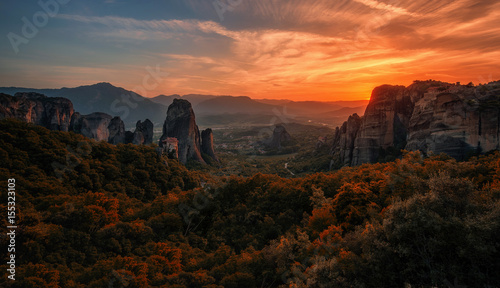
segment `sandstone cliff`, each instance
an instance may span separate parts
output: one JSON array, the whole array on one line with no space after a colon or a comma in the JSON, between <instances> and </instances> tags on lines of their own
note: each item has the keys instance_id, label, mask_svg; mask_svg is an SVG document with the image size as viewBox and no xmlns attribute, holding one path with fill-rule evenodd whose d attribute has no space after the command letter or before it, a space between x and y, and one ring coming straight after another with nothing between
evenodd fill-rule
<instances>
[{"instance_id":1,"label":"sandstone cliff","mask_svg":"<svg viewBox=\"0 0 500 288\"><path fill-rule=\"evenodd\" d=\"M340 128L338 127L336 128L334 138L334 149L333 153L338 156L338 160L344 165L350 165L353 158L353 154L356 137L362 123L362 119L356 114L351 115L348 119Z\"/></svg>"},{"instance_id":2,"label":"sandstone cliff","mask_svg":"<svg viewBox=\"0 0 500 288\"><path fill-rule=\"evenodd\" d=\"M206 154L213 159L218 162L219 161L216 155L214 150L213 137L213 133L212 129L209 128L204 130L201 133L201 146L202 152Z\"/></svg>"},{"instance_id":3,"label":"sandstone cliff","mask_svg":"<svg viewBox=\"0 0 500 288\"><path fill-rule=\"evenodd\" d=\"M21 120L27 122L42 126L52 130L65 131L69 131L71 119L74 112L73 106L70 100L58 97L57 98L47 97L41 94L35 93L16 93L14 97L6 94L0 94L0 119L7 118L16 118Z\"/></svg>"},{"instance_id":4,"label":"sandstone cliff","mask_svg":"<svg viewBox=\"0 0 500 288\"><path fill-rule=\"evenodd\" d=\"M494 150L499 150L500 108L500 81L477 87L462 86L458 87L450 87L441 93L429 93L415 104L414 112L409 123L409 134L406 149L411 150L420 150L427 154L431 152L436 153L445 153L457 159L462 160L471 152L479 153Z\"/></svg>"},{"instance_id":5,"label":"sandstone cliff","mask_svg":"<svg viewBox=\"0 0 500 288\"><path fill-rule=\"evenodd\" d=\"M132 143L137 145L144 144L151 144L153 140L153 132L154 124L148 119L146 119L143 123L139 120L136 124L136 128L133 134L132 139Z\"/></svg>"},{"instance_id":6,"label":"sandstone cliff","mask_svg":"<svg viewBox=\"0 0 500 288\"><path fill-rule=\"evenodd\" d=\"M17 93L13 96L0 93L0 119L7 118L15 118L27 122L46 127L51 130L66 131L72 131L98 141L106 141L112 144L127 143L127 135L125 130L124 123L119 117L113 117L105 113L100 112L84 115L74 111L72 102L66 98L56 97L49 97L36 93L31 92L27 93ZM147 120L144 122L138 122L136 131L141 134L142 140L139 144L146 143L144 144L152 143L153 131L153 125L151 121ZM131 139L128 143L132 143Z\"/></svg>"},{"instance_id":7,"label":"sandstone cliff","mask_svg":"<svg viewBox=\"0 0 500 288\"><path fill-rule=\"evenodd\" d=\"M117 116L112 118L108 126L109 135L108 138L108 142L115 145L121 143L125 143L125 127L124 123L121 119L121 118Z\"/></svg>"},{"instance_id":8,"label":"sandstone cliff","mask_svg":"<svg viewBox=\"0 0 500 288\"><path fill-rule=\"evenodd\" d=\"M484 152L499 149L499 143L500 81L478 86L453 84L436 81L416 81L408 87L384 85L374 89L369 104L366 109L364 116L360 118L356 115L351 116L335 133L333 151L334 157L345 165L356 165L379 161L386 151L419 150L425 154L434 153L445 153L457 159L462 159L471 153Z\"/></svg>"},{"instance_id":9,"label":"sandstone cliff","mask_svg":"<svg viewBox=\"0 0 500 288\"><path fill-rule=\"evenodd\" d=\"M180 162L185 163L190 159L203 163L205 163L201 155L200 133L197 125L196 124L195 115L189 101L181 99L174 99L172 104L168 107L166 119L163 126L163 134L159 141L159 146L164 147L164 141L169 137L178 139L178 158Z\"/></svg>"},{"instance_id":10,"label":"sandstone cliff","mask_svg":"<svg viewBox=\"0 0 500 288\"><path fill-rule=\"evenodd\" d=\"M72 116L71 126L71 130L77 133L98 141L106 141L113 144L125 143L125 133L124 124L120 117L113 117L105 113L98 112L86 115L81 115L77 112Z\"/></svg>"}]
</instances>

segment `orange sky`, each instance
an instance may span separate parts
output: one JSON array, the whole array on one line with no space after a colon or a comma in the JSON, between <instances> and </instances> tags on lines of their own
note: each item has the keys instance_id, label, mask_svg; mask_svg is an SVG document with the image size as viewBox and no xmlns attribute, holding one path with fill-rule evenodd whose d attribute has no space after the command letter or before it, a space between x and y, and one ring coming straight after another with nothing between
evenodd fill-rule
<instances>
[{"instance_id":1,"label":"orange sky","mask_svg":"<svg viewBox=\"0 0 500 288\"><path fill-rule=\"evenodd\" d=\"M233 1L222 14L215 9L211 1L187 0L151 8L149 13L131 7L121 6L103 7L90 5L85 9L69 6L53 19L44 30L17 54L7 51L1 55L0 86L20 86L38 88L70 87L101 82L108 82L151 97L161 94L190 94L245 95L255 98L334 101L368 99L373 88L382 84L411 84L413 80L433 79L451 82L482 83L500 79L500 4L496 1L444 1L310 0L275 0ZM106 1L107 5L117 5L118 1ZM160 72L151 77L150 70ZM18 24L8 29L15 31ZM172 11L166 16L162 11Z\"/></svg>"}]
</instances>

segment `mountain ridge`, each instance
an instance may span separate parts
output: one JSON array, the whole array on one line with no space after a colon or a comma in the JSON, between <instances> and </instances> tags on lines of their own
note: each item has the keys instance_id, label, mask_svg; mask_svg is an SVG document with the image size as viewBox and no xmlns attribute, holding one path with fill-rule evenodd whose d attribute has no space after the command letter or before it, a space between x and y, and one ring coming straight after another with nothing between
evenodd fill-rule
<instances>
[{"instance_id":1,"label":"mountain ridge","mask_svg":"<svg viewBox=\"0 0 500 288\"><path fill-rule=\"evenodd\" d=\"M46 89L15 87L0 87L0 92L12 95L18 92L36 92L52 97L63 97L71 100L76 110L83 114L90 114L94 112L102 112L114 116L120 116L128 128L134 128L136 119L150 119L159 128L162 124L168 107L176 98L187 100L191 103L194 110L200 117L199 125L204 125L203 120L204 116L250 114L262 115L298 117L305 121L313 118L316 122L329 123L327 122L338 123L339 118L346 115L325 115L318 117L320 113L335 111L345 107L356 107L366 105L367 101L363 100L355 101L335 101L325 102L308 100L306 101L278 100L267 103L261 99L253 99L247 96L192 94L181 95L177 94L167 95L160 95L150 98L144 97L136 93L114 85L108 82L100 82L95 84L83 85L71 88L65 87L57 89L50 88Z\"/></svg>"},{"instance_id":2,"label":"mountain ridge","mask_svg":"<svg viewBox=\"0 0 500 288\"><path fill-rule=\"evenodd\" d=\"M119 116L125 122L127 127L134 127L136 119L144 119L148 118L155 123L162 123L164 114L168 107L151 101L151 100L136 93L113 85L107 82L100 82L95 84L78 86L73 88L64 87L59 89L37 89L17 87L0 87L0 92L12 95L18 92L36 92L51 97L61 97L69 99L73 104L75 109L82 114L90 114L96 112L102 112L114 116Z\"/></svg>"}]
</instances>

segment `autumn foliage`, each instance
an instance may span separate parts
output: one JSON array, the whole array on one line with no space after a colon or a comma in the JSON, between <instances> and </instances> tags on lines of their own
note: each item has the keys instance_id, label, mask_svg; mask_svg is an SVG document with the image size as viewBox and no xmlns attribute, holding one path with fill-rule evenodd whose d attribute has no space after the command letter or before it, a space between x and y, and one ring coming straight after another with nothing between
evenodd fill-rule
<instances>
[{"instance_id":1,"label":"autumn foliage","mask_svg":"<svg viewBox=\"0 0 500 288\"><path fill-rule=\"evenodd\" d=\"M3 268L0 287L324 287L436 287L455 287L459 285L470 287L497 287L500 281L500 156L498 152L461 162L439 155L424 158L417 152L405 152L402 158L389 163L365 165L288 179L272 175L257 174L250 177L216 177L188 170L176 161L157 154L154 146L116 145L92 141L76 134L50 131L40 127L11 120L1 120L0 125L0 178L3 183L15 177L17 185L19 259L16 282L9 282ZM6 247L7 238L0 238L1 247ZM0 209L7 211L3 200Z\"/></svg>"}]
</instances>

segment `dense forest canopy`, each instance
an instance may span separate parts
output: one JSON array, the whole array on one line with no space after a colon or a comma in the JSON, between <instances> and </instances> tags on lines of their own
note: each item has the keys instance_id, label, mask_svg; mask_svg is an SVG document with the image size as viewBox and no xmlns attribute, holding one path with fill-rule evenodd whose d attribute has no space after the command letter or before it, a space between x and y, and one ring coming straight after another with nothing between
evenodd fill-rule
<instances>
[{"instance_id":1,"label":"dense forest canopy","mask_svg":"<svg viewBox=\"0 0 500 288\"><path fill-rule=\"evenodd\" d=\"M93 141L73 133L49 131L45 128L13 120L0 120L0 177L3 184L12 177L16 179L18 269L16 281L8 282L6 269L2 270L1 287L359 287L499 287L500 278L500 153L496 152L460 162L441 154L424 158L417 152L405 152L401 159L386 163L370 164L290 179L258 173L250 177L225 176L217 177L187 169L177 161L158 154L154 145L111 144ZM0 210L7 211L6 201L1 201ZM6 248L8 239L1 237L1 246ZM6 199L6 190L2 188L2 199ZM4 217L3 230L8 225Z\"/></svg>"}]
</instances>

